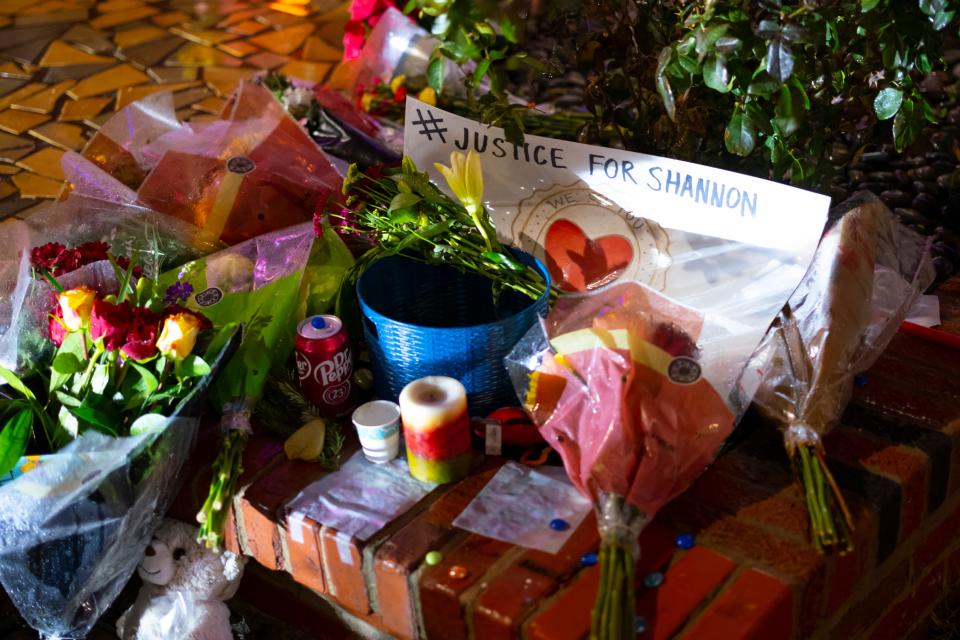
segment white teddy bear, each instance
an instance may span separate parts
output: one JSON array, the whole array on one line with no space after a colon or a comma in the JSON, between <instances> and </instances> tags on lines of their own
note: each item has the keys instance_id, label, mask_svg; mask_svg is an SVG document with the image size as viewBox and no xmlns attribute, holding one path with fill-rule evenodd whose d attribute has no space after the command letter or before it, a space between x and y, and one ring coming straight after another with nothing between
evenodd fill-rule
<instances>
[{"instance_id":1,"label":"white teddy bear","mask_svg":"<svg viewBox=\"0 0 960 640\"><path fill-rule=\"evenodd\" d=\"M168 518L156 533L137 570L144 583L135 602L117 621L117 635L124 640L232 640L229 608L223 603L236 593L242 576L245 559L229 551L213 552L196 541L196 528Z\"/></svg>"}]
</instances>

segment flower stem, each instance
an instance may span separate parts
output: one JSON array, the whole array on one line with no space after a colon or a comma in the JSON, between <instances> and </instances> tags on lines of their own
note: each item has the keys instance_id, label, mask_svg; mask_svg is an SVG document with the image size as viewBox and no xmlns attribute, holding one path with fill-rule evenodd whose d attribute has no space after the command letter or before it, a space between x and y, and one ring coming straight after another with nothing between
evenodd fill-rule
<instances>
[{"instance_id":1,"label":"flower stem","mask_svg":"<svg viewBox=\"0 0 960 640\"><path fill-rule=\"evenodd\" d=\"M791 449L791 456L796 467L806 500L811 526L811 538L818 551L822 553L835 550L843 555L853 550L852 534L853 528L852 517L840 491L827 466L822 453L817 445L799 444Z\"/></svg>"}]
</instances>

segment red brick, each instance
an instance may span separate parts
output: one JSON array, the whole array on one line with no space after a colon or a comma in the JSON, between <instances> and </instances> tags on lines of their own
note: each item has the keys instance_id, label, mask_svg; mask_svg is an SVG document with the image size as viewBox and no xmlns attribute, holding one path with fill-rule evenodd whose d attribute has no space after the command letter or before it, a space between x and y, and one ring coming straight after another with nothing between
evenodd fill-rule
<instances>
[{"instance_id":1,"label":"red brick","mask_svg":"<svg viewBox=\"0 0 960 640\"><path fill-rule=\"evenodd\" d=\"M326 584L323 572L323 562L320 538L320 534L322 526L309 517L297 518L292 523L288 514L286 524L280 528L283 535L282 542L286 548L286 557L288 564L288 571L295 581L317 592L326 593Z\"/></svg>"},{"instance_id":2,"label":"red brick","mask_svg":"<svg viewBox=\"0 0 960 640\"><path fill-rule=\"evenodd\" d=\"M572 582L555 598L545 603L544 607L524 625L524 637L528 640L580 640L590 631L592 606L598 592L600 575L599 566L593 566L576 575Z\"/></svg>"},{"instance_id":3,"label":"red brick","mask_svg":"<svg viewBox=\"0 0 960 640\"><path fill-rule=\"evenodd\" d=\"M245 554L253 557L267 568L274 570L282 568L282 564L276 559L279 548L279 535L276 530L276 521L265 517L254 509L248 512L244 506L245 492L251 488L256 479L282 458L282 442L272 437L255 435L248 440L244 450L242 462L243 471L237 484L238 488L233 504L241 545Z\"/></svg>"},{"instance_id":4,"label":"red brick","mask_svg":"<svg viewBox=\"0 0 960 640\"><path fill-rule=\"evenodd\" d=\"M720 571L725 563L730 563L730 572L734 566L730 561L702 547L696 547L683 557L693 554L692 560L681 565L682 560L668 570L665 566L677 550L673 540L679 531L662 517L658 517L642 531L640 539L640 557L637 564L636 575L639 584L648 572L665 571L665 580L660 589L648 593L638 586L638 604L640 612L652 610L649 593L657 594L667 587L670 594L676 588L677 598L661 605L659 597L653 604L658 608L665 605L669 610L664 610L665 620L672 620L678 616L688 598ZM555 640L584 637L590 630L592 606L597 594L599 575L598 567L594 566L579 572L563 591L542 605L524 626L527 640ZM690 578L670 578L674 571L679 571ZM703 559L703 566L698 568L691 567L698 558ZM673 623L663 622L663 629ZM700 600L690 605L695 608ZM658 617L659 613L650 615Z\"/></svg>"},{"instance_id":5,"label":"red brick","mask_svg":"<svg viewBox=\"0 0 960 640\"><path fill-rule=\"evenodd\" d=\"M464 618L461 597L470 587L481 581L491 567L514 546L475 534L471 534L444 550L444 559L440 564L430 567L424 567L419 577L418 594L424 632L428 638L446 640L466 639L468 634ZM451 577L449 573L452 567L461 567L467 574L463 578Z\"/></svg>"},{"instance_id":6,"label":"red brick","mask_svg":"<svg viewBox=\"0 0 960 640\"><path fill-rule=\"evenodd\" d=\"M584 554L598 548L600 541L595 514L591 512L581 523L557 553L553 554L536 550L528 550L518 559L520 564L538 573L562 580L569 576L581 567L581 559Z\"/></svg>"},{"instance_id":7,"label":"red brick","mask_svg":"<svg viewBox=\"0 0 960 640\"><path fill-rule=\"evenodd\" d=\"M385 627L393 634L405 638L416 636L416 624L410 575L422 561L427 552L441 549L458 531L451 523L496 473L503 464L503 458L489 458L482 468L453 486L412 521L395 533L377 548L374 558L374 574L377 592L377 605Z\"/></svg>"},{"instance_id":8,"label":"red brick","mask_svg":"<svg viewBox=\"0 0 960 640\"><path fill-rule=\"evenodd\" d=\"M866 578L871 580L872 589L867 595L852 605L849 609L830 631L829 637L836 638L851 638L856 637L882 616L889 606L898 596L901 592L900 587L909 584L910 574L910 558L905 558L881 575L874 574Z\"/></svg>"},{"instance_id":9,"label":"red brick","mask_svg":"<svg viewBox=\"0 0 960 640\"><path fill-rule=\"evenodd\" d=\"M320 537L325 579L330 593L344 608L358 615L365 616L371 612L370 603L362 568L363 556L362 551L354 537L342 535L334 529L325 526L321 528Z\"/></svg>"},{"instance_id":10,"label":"red brick","mask_svg":"<svg viewBox=\"0 0 960 640\"><path fill-rule=\"evenodd\" d=\"M257 477L250 486L246 488L240 501L249 552L256 560L271 570L287 570L287 564L284 559L279 525L284 524L281 514L282 506L297 496L301 490L324 475L326 471L320 464L302 461L291 461L284 458Z\"/></svg>"},{"instance_id":11,"label":"red brick","mask_svg":"<svg viewBox=\"0 0 960 640\"><path fill-rule=\"evenodd\" d=\"M929 460L925 453L918 449L890 443L859 429L838 425L824 438L824 444L830 458L839 460L853 467L861 467L873 473L890 479L898 483L901 489L900 527L898 540L903 541L918 527L926 512L926 503Z\"/></svg>"},{"instance_id":12,"label":"red brick","mask_svg":"<svg viewBox=\"0 0 960 640\"><path fill-rule=\"evenodd\" d=\"M487 640L507 640L517 637L518 626L540 600L554 591L558 585L556 580L519 565L513 565L492 579L487 588L482 590L471 606L473 636Z\"/></svg>"},{"instance_id":13,"label":"red brick","mask_svg":"<svg viewBox=\"0 0 960 640\"><path fill-rule=\"evenodd\" d=\"M946 551L957 540L957 534L960 529L960 502L950 502L944 506L952 508L952 512L927 535L926 539L919 542L914 552L913 559L914 566L918 568L928 567Z\"/></svg>"},{"instance_id":14,"label":"red brick","mask_svg":"<svg viewBox=\"0 0 960 640\"><path fill-rule=\"evenodd\" d=\"M709 600L736 568L736 563L703 547L694 547L673 564L665 574L663 583L657 589L640 589L637 612L647 620L648 628L645 638L652 640L665 640L672 637L685 623L692 613Z\"/></svg>"},{"instance_id":15,"label":"red brick","mask_svg":"<svg viewBox=\"0 0 960 640\"><path fill-rule=\"evenodd\" d=\"M840 609L850 598L859 581L873 569L876 563L877 551L877 518L872 509L857 496L847 494L846 499L854 521L853 541L854 547L852 551L836 558L834 563L829 568L827 586L825 616L830 616Z\"/></svg>"},{"instance_id":16,"label":"red brick","mask_svg":"<svg viewBox=\"0 0 960 640\"><path fill-rule=\"evenodd\" d=\"M766 574L753 570L746 570L735 578L698 617L684 636L685 640L714 640L718 638L735 638L743 640L757 640L786 639L792 637L793 632L792 591L788 585Z\"/></svg>"},{"instance_id":17,"label":"red brick","mask_svg":"<svg viewBox=\"0 0 960 640\"><path fill-rule=\"evenodd\" d=\"M931 569L919 582L913 590L897 603L893 605L879 621L870 636L870 640L898 640L904 637L920 616L924 612L935 602L941 598L944 590L945 573L948 569L946 560L938 566Z\"/></svg>"},{"instance_id":18,"label":"red brick","mask_svg":"<svg viewBox=\"0 0 960 640\"><path fill-rule=\"evenodd\" d=\"M822 611L826 581L827 566L834 559L819 555L809 542L801 543L791 541L742 522L732 517L721 517L697 534L698 544L702 544L745 565L756 567L795 587L799 595L799 615L803 625L799 631L804 636L815 627Z\"/></svg>"},{"instance_id":19,"label":"red brick","mask_svg":"<svg viewBox=\"0 0 960 640\"><path fill-rule=\"evenodd\" d=\"M224 523L223 542L224 548L238 555L243 555L239 539L237 523L235 517L233 505L231 505Z\"/></svg>"}]
</instances>

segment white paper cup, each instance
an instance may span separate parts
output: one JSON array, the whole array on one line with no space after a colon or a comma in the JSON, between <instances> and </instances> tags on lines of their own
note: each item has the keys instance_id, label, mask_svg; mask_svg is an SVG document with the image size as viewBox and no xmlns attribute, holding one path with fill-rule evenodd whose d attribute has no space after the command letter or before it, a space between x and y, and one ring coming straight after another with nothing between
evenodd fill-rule
<instances>
[{"instance_id":1,"label":"white paper cup","mask_svg":"<svg viewBox=\"0 0 960 640\"><path fill-rule=\"evenodd\" d=\"M400 409L396 403L385 400L376 400L364 404L357 408L352 415L352 420L358 434L365 457L371 462L379 464L388 462L396 458L399 452Z\"/></svg>"}]
</instances>

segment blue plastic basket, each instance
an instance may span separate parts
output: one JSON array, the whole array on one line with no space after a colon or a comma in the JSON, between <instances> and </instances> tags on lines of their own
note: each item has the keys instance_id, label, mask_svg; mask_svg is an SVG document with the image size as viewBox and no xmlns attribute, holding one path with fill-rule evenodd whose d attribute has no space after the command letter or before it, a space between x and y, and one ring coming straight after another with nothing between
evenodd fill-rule
<instances>
[{"instance_id":1,"label":"blue plastic basket","mask_svg":"<svg viewBox=\"0 0 960 640\"><path fill-rule=\"evenodd\" d=\"M474 415L485 415L497 408L517 404L517 399L503 363L504 356L548 308L549 289L536 301L511 290L503 291L498 309L493 308L490 280L476 274L461 272L451 267L425 264L393 255L376 262L365 271L357 283L357 292L363 318L364 334L369 346L377 397L396 401L405 384L427 375L443 375L459 379L467 390L470 412ZM543 264L528 254L514 251L518 260L537 269L549 286L549 274Z\"/></svg>"}]
</instances>

